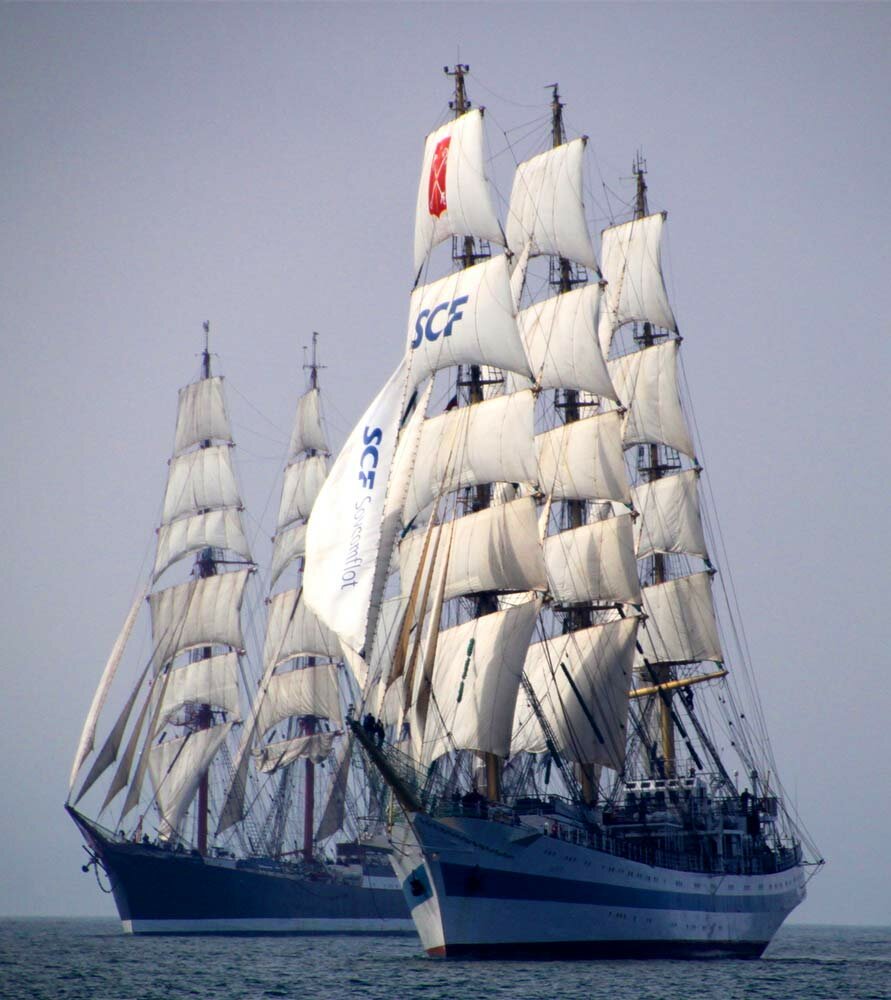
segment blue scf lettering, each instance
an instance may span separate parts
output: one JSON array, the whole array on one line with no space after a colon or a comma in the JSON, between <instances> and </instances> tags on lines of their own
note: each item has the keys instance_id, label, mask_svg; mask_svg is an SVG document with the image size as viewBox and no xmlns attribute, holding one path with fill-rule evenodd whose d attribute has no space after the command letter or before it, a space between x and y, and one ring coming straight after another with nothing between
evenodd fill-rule
<instances>
[{"instance_id":1,"label":"blue scf lettering","mask_svg":"<svg viewBox=\"0 0 891 1000\"><path fill-rule=\"evenodd\" d=\"M451 336L453 324L463 317L463 313L460 308L468 302L469 296L464 295L450 301L443 302L430 309L422 309L417 316L415 327L415 334L410 346L412 350L417 349L425 338L432 343L441 336L446 337ZM438 315L447 310L448 314L446 321L440 329L436 328L435 321Z\"/></svg>"},{"instance_id":2,"label":"blue scf lettering","mask_svg":"<svg viewBox=\"0 0 891 1000\"><path fill-rule=\"evenodd\" d=\"M379 450L377 446L381 443L383 436L383 431L379 428L370 429L367 425L363 433L363 442L366 446L360 457L358 478L363 487L370 490L374 488L375 471L379 462Z\"/></svg>"}]
</instances>

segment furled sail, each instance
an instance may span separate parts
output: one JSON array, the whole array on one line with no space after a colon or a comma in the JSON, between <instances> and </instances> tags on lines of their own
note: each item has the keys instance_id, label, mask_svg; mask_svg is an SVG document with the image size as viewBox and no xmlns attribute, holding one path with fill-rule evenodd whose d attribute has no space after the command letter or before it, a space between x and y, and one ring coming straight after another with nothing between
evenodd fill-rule
<instances>
[{"instance_id":1,"label":"furled sail","mask_svg":"<svg viewBox=\"0 0 891 1000\"><path fill-rule=\"evenodd\" d=\"M168 839L175 835L206 771L232 726L232 721L190 733L184 737L165 740L158 744L153 745L149 753L149 769L161 818L159 833L162 839Z\"/></svg>"},{"instance_id":2,"label":"furled sail","mask_svg":"<svg viewBox=\"0 0 891 1000\"><path fill-rule=\"evenodd\" d=\"M528 241L532 244L533 252L563 257L597 271L597 265L585 216L582 181L583 152L587 139L579 138L544 152L520 164L515 172L507 223L508 245L513 253L519 254Z\"/></svg>"},{"instance_id":3,"label":"furled sail","mask_svg":"<svg viewBox=\"0 0 891 1000\"><path fill-rule=\"evenodd\" d=\"M454 365L471 364L488 365L525 375L530 374L517 325L507 257L502 254L415 289L411 297L406 348L412 386L417 386L435 371Z\"/></svg>"},{"instance_id":4,"label":"furled sail","mask_svg":"<svg viewBox=\"0 0 891 1000\"><path fill-rule=\"evenodd\" d=\"M413 475L408 487L403 516L407 522L439 496L462 487L495 482L535 482L536 476L534 441L534 399L531 391L524 390L452 410L426 421L422 429Z\"/></svg>"},{"instance_id":5,"label":"furled sail","mask_svg":"<svg viewBox=\"0 0 891 1000\"><path fill-rule=\"evenodd\" d=\"M622 418L619 411L613 410L556 427L536 436L540 485L543 492L555 499L594 499L630 502L630 489L625 468L622 441Z\"/></svg>"},{"instance_id":6,"label":"furled sail","mask_svg":"<svg viewBox=\"0 0 891 1000\"><path fill-rule=\"evenodd\" d=\"M620 771L625 757L628 692L631 685L638 621L635 617L621 619L565 634L529 647L524 669L547 722L556 737L558 750L565 759L576 762L602 764ZM521 751L540 753L547 751L544 732L525 696L522 692L518 698L511 748L513 753Z\"/></svg>"},{"instance_id":7,"label":"furled sail","mask_svg":"<svg viewBox=\"0 0 891 1000\"><path fill-rule=\"evenodd\" d=\"M647 618L639 636L643 658L652 664L661 662L682 663L705 661L723 662L711 590L711 572L701 572L643 588L643 608Z\"/></svg>"},{"instance_id":8,"label":"furled sail","mask_svg":"<svg viewBox=\"0 0 891 1000\"><path fill-rule=\"evenodd\" d=\"M429 713L423 742L422 759L428 763L451 749L471 749L506 757L509 751L513 715L527 647L536 622L541 601L531 600L524 604L477 618L439 633L432 675L432 695L438 709Z\"/></svg>"},{"instance_id":9,"label":"furled sail","mask_svg":"<svg viewBox=\"0 0 891 1000\"><path fill-rule=\"evenodd\" d=\"M504 241L492 202L484 167L482 113L475 108L427 135L417 201L414 246L414 267L416 274L432 248L451 236L473 236L500 244Z\"/></svg>"},{"instance_id":10,"label":"furled sail","mask_svg":"<svg viewBox=\"0 0 891 1000\"><path fill-rule=\"evenodd\" d=\"M534 304L518 312L518 323L532 373L537 385L544 389L563 388L582 390L617 401L618 397L610 379L597 339L597 331L600 320L601 288L599 284L589 284Z\"/></svg>"},{"instance_id":11,"label":"furled sail","mask_svg":"<svg viewBox=\"0 0 891 1000\"><path fill-rule=\"evenodd\" d=\"M506 504L483 509L434 528L433 533L451 533L451 556L448 563L444 594L445 601L460 595L491 591L526 591L546 589L547 581L539 541L538 523L534 501L530 498L522 498ZM408 587L416 575L424 545L424 532L416 531L408 534L400 544L400 573L404 589ZM437 541L431 538L428 550L436 550Z\"/></svg>"},{"instance_id":12,"label":"furled sail","mask_svg":"<svg viewBox=\"0 0 891 1000\"><path fill-rule=\"evenodd\" d=\"M245 650L240 621L240 611L244 590L250 570L241 570L194 580L153 593L149 598L151 612L154 653L153 660L156 669L170 661L180 653L199 646L226 645L240 651Z\"/></svg>"},{"instance_id":13,"label":"furled sail","mask_svg":"<svg viewBox=\"0 0 891 1000\"><path fill-rule=\"evenodd\" d=\"M661 265L661 244L666 213L657 213L605 229L602 234L601 254L603 274L607 282L607 312L611 321L610 334L623 324L632 321L649 322L660 328L675 331L677 327L666 293Z\"/></svg>"},{"instance_id":14,"label":"furled sail","mask_svg":"<svg viewBox=\"0 0 891 1000\"><path fill-rule=\"evenodd\" d=\"M686 424L681 405L677 379L677 357L680 341L671 339L609 361L609 368L613 383L620 397L628 406L623 436L625 447L647 443L666 445L694 459L695 449Z\"/></svg>"},{"instance_id":15,"label":"furled sail","mask_svg":"<svg viewBox=\"0 0 891 1000\"><path fill-rule=\"evenodd\" d=\"M639 559L656 553L683 553L708 558L699 506L697 485L699 477L699 469L688 469L676 474L643 483L633 488L632 493L634 505L640 516L635 524L636 550Z\"/></svg>"},{"instance_id":16,"label":"furled sail","mask_svg":"<svg viewBox=\"0 0 891 1000\"><path fill-rule=\"evenodd\" d=\"M551 535L544 539L544 551L550 590L555 599L560 603L621 602L640 604L641 599L631 516L627 514L597 521Z\"/></svg>"},{"instance_id":17,"label":"furled sail","mask_svg":"<svg viewBox=\"0 0 891 1000\"><path fill-rule=\"evenodd\" d=\"M242 504L237 487L228 444L204 448L182 454L172 459L169 469L167 486L162 509L162 524L168 524L175 519L188 515L194 515L209 509L240 508Z\"/></svg>"},{"instance_id":18,"label":"furled sail","mask_svg":"<svg viewBox=\"0 0 891 1000\"><path fill-rule=\"evenodd\" d=\"M208 547L230 551L251 562L251 553L243 530L240 512L235 509L227 508L193 515L163 525L159 528L155 562L152 577L155 581L173 564L187 555Z\"/></svg>"},{"instance_id":19,"label":"furled sail","mask_svg":"<svg viewBox=\"0 0 891 1000\"><path fill-rule=\"evenodd\" d=\"M260 705L257 723L257 731L264 734L284 720L293 717L315 717L328 719L338 724L342 722L338 686L338 669L336 665L327 663L304 667L273 675L268 681Z\"/></svg>"},{"instance_id":20,"label":"furled sail","mask_svg":"<svg viewBox=\"0 0 891 1000\"><path fill-rule=\"evenodd\" d=\"M212 441L232 444L232 434L223 391L223 377L215 376L202 379L187 386L180 390L173 456L178 456L193 446Z\"/></svg>"}]
</instances>

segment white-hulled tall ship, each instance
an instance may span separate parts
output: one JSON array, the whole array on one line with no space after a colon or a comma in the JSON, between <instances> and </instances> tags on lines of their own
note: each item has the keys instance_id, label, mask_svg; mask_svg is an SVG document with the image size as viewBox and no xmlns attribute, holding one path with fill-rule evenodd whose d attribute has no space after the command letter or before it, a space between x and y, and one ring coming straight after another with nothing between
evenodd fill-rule
<instances>
[{"instance_id":1,"label":"white-hulled tall ship","mask_svg":"<svg viewBox=\"0 0 891 1000\"><path fill-rule=\"evenodd\" d=\"M556 85L542 148L517 166L503 228L488 191L481 110L470 109L461 65L455 67L454 117L427 137L417 204L414 272L405 356L336 459L308 527L307 603L368 668L360 719L348 720L359 744L392 790L391 856L424 947L430 955L758 956L805 894L809 868L818 858L784 803L757 701L746 709L741 690L755 698L744 657L727 654L738 627L717 610L713 530L701 500L701 468L677 377L680 338L661 272L661 242L666 215L648 211L644 163L635 161L636 193L627 219L602 230L598 266L584 199L585 136L567 142ZM444 278L422 278L436 244L451 240L453 268ZM372 735L378 719L386 729L384 745Z\"/></svg>"},{"instance_id":2,"label":"white-hulled tall ship","mask_svg":"<svg viewBox=\"0 0 891 1000\"><path fill-rule=\"evenodd\" d=\"M361 767L350 769L355 747L343 730L343 708L359 695L336 639L306 608L302 598L306 521L326 473L329 451L322 425L315 334L308 389L300 398L290 442L273 549L261 670L252 672L242 621L242 607L255 574L232 457L233 442L222 377L211 375L211 354L205 346L200 377L180 391L175 437L150 580L132 606L94 696L72 766L67 810L81 831L100 886L113 893L124 931L137 934L353 932L414 933L383 839L373 840L375 817L381 817L379 780L366 781ZM149 644L139 654L135 627L147 597L151 623ZM105 702L117 710L97 751L96 736ZM179 569L193 558L186 580L164 584L170 570ZM272 592L290 574L297 586Z\"/></svg>"}]
</instances>

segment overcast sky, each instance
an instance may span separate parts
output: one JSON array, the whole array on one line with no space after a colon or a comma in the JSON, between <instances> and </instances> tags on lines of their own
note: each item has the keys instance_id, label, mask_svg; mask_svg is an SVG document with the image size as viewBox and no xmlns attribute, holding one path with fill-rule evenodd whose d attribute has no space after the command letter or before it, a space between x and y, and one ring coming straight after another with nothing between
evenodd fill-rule
<instances>
[{"instance_id":1,"label":"overcast sky","mask_svg":"<svg viewBox=\"0 0 891 1000\"><path fill-rule=\"evenodd\" d=\"M197 375L204 319L211 320L214 364L227 378L242 482L258 539L270 536L294 400L304 385L301 345L320 331L326 414L339 442L402 353L410 288L413 213L424 135L444 118L451 88L441 69L458 58L470 64L469 96L484 105L494 173L507 197L511 142L547 114L548 84L559 81L569 135L589 134L589 213L597 229L632 196L631 163L638 148L648 159L651 208L669 210L667 268L704 453L782 777L828 863L793 919L828 923L891 923L888 601L891 348L888 317L891 6L885 4L370 4L0 5L0 331L0 412L6 435L2 499L8 551L0 607L5 649L0 774L0 914L114 914L112 902L82 873L80 837L62 810L73 753L92 692L151 552L172 438L177 389Z\"/></svg>"}]
</instances>

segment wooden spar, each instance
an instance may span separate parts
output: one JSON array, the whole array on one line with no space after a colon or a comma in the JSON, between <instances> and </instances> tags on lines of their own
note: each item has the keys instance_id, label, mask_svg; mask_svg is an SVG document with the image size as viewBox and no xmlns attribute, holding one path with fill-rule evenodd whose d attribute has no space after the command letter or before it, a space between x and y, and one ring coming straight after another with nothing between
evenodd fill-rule
<instances>
[{"instance_id":1,"label":"wooden spar","mask_svg":"<svg viewBox=\"0 0 891 1000\"><path fill-rule=\"evenodd\" d=\"M675 690L688 687L702 682L719 679L729 674L725 668L715 672L703 675L698 675L693 677L673 680L642 688L632 689L628 694L628 698L638 698L656 695L661 691Z\"/></svg>"}]
</instances>

